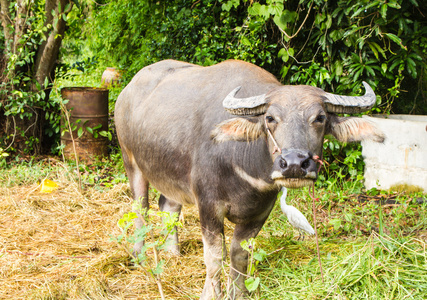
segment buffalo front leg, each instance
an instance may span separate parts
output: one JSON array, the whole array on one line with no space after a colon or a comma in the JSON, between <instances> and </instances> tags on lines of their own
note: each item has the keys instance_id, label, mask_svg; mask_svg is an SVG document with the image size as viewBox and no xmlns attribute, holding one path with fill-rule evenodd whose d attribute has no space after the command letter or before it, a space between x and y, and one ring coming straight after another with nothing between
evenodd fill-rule
<instances>
[{"instance_id":1,"label":"buffalo front leg","mask_svg":"<svg viewBox=\"0 0 427 300\"><path fill-rule=\"evenodd\" d=\"M204 251L204 259L206 267L206 278L202 294L199 300L221 299L221 289L220 278L222 267L222 263L226 256L226 251L224 235L224 217L217 217L213 214L215 210L208 210L201 208L199 210L201 226L202 226L202 235Z\"/></svg>"},{"instance_id":2,"label":"buffalo front leg","mask_svg":"<svg viewBox=\"0 0 427 300\"><path fill-rule=\"evenodd\" d=\"M166 212L173 213L177 213L176 219L173 221L178 221L179 215L181 211L182 205L172 200L167 198L163 195L161 195L159 199L159 207L161 211ZM166 250L171 253L175 255L179 255L180 251L177 226L174 226L171 233L168 236L166 241L167 245ZM163 223L165 224L165 216L163 219Z\"/></svg>"},{"instance_id":3,"label":"buffalo front leg","mask_svg":"<svg viewBox=\"0 0 427 300\"><path fill-rule=\"evenodd\" d=\"M236 224L230 250L231 266L229 283L228 290L231 299L242 299L246 297L248 292L245 286L245 281L247 278L247 269L248 265L249 253L241 247L241 242L255 237L261 229L266 219L261 220L263 221L254 222L246 224Z\"/></svg>"}]
</instances>

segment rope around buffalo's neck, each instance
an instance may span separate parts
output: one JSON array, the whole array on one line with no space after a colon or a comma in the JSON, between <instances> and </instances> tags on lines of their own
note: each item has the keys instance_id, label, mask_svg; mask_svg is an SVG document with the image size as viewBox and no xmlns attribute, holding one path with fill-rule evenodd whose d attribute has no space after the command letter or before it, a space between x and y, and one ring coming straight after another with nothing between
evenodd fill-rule
<instances>
[{"instance_id":1,"label":"rope around buffalo's neck","mask_svg":"<svg viewBox=\"0 0 427 300\"><path fill-rule=\"evenodd\" d=\"M314 186L314 181L313 184L311 187L311 195L310 192L310 187L309 190L309 194L312 199L313 219L314 223L315 235L316 239L317 253L318 259L321 275L322 283L324 283L324 278L322 265L321 260L319 245L317 227L316 213L316 209L315 202L320 200L317 197L316 199L314 191L315 187ZM324 164L322 163L324 162L320 163L319 169L320 171L320 167Z\"/></svg>"}]
</instances>

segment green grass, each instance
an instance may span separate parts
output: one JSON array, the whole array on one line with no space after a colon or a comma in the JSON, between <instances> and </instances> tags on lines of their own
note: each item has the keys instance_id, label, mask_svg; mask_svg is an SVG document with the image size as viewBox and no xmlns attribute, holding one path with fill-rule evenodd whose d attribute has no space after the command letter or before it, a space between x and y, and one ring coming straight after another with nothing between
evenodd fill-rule
<instances>
[{"instance_id":1,"label":"green grass","mask_svg":"<svg viewBox=\"0 0 427 300\"><path fill-rule=\"evenodd\" d=\"M315 237L310 237L298 242L296 233L281 212L278 203L257 239L259 248L271 254L259 265L255 275L261 278L260 288L251 299L427 299L427 205L417 203L415 199L423 197L422 193L409 194L385 192L362 203L351 193L355 190L320 189L315 192L320 199L316 204L319 244L324 277L322 281L317 255ZM288 202L296 207L305 214L313 225L312 203L307 190L291 191L288 195ZM383 205L374 201L380 197L396 199L397 204Z\"/></svg>"},{"instance_id":2,"label":"green grass","mask_svg":"<svg viewBox=\"0 0 427 300\"><path fill-rule=\"evenodd\" d=\"M382 237L375 233L366 239L359 239L351 241L327 240L322 240L320 245L324 277L322 282L319 266L314 252L315 244L309 241L306 246L301 245L289 247L285 251L271 255L266 263L259 267L259 275L262 279L261 289L255 299L408 299L425 299L425 292L427 288L427 259L425 249L425 243L414 238L394 239L386 236Z\"/></svg>"},{"instance_id":3,"label":"green grass","mask_svg":"<svg viewBox=\"0 0 427 300\"><path fill-rule=\"evenodd\" d=\"M11 188L18 186L30 185L41 182L43 179L60 180L65 176L65 180L78 181L78 177L76 168L75 161L71 160L63 161L58 157L48 157L41 159L36 159L32 157L23 157L17 156L14 158L3 159L0 163L0 171L2 175L0 178L0 187ZM120 153L111 153L109 159L97 160L93 162L87 163L80 161L79 166L80 173L82 180L83 189L94 188L98 190L107 189L118 183L126 182L128 181L126 176Z\"/></svg>"}]
</instances>

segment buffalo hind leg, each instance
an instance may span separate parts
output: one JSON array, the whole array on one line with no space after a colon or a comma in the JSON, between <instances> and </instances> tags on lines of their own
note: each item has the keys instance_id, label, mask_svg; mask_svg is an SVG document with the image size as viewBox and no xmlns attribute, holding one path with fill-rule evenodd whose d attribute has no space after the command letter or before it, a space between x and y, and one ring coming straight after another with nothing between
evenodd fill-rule
<instances>
[{"instance_id":1,"label":"buffalo hind leg","mask_svg":"<svg viewBox=\"0 0 427 300\"><path fill-rule=\"evenodd\" d=\"M136 230L141 229L144 225L141 214L141 210L148 209L149 207L148 193L149 187L149 182L144 178L142 173L136 164L134 160L129 158L125 151L122 151L125 169L129 179L131 191L136 204L132 210L137 214L137 218L135 220L135 226ZM144 240L139 241L135 242L133 251L135 256L140 253L142 248L144 245Z\"/></svg>"},{"instance_id":2,"label":"buffalo hind leg","mask_svg":"<svg viewBox=\"0 0 427 300\"><path fill-rule=\"evenodd\" d=\"M241 242L245 240L256 237L258 233L261 229L266 219L263 220L246 224L237 224L235 227L232 241L230 251L231 267L228 288L229 297L232 299L243 299L247 296L248 292L245 286L245 281L247 272L249 253L240 246Z\"/></svg>"},{"instance_id":3,"label":"buffalo hind leg","mask_svg":"<svg viewBox=\"0 0 427 300\"><path fill-rule=\"evenodd\" d=\"M177 213L177 218L173 221L178 221L179 215L181 211L182 205L174 201L167 198L163 195L161 195L159 199L159 207L161 211L166 212L173 213ZM166 241L167 245L166 250L171 253L175 255L180 255L180 251L178 235L178 230L176 226L174 226L173 231L168 236ZM163 223L165 223L165 219L163 217Z\"/></svg>"}]
</instances>

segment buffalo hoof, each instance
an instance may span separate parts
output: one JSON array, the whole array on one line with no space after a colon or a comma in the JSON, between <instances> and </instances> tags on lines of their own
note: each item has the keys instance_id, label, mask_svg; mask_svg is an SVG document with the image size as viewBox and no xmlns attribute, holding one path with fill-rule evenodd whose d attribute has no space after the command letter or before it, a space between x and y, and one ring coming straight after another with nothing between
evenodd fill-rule
<instances>
[{"instance_id":1,"label":"buffalo hoof","mask_svg":"<svg viewBox=\"0 0 427 300\"><path fill-rule=\"evenodd\" d=\"M177 244L173 245L170 245L165 248L165 249L167 252L169 254L173 256L182 256L182 254L181 254L179 245L175 245Z\"/></svg>"}]
</instances>

